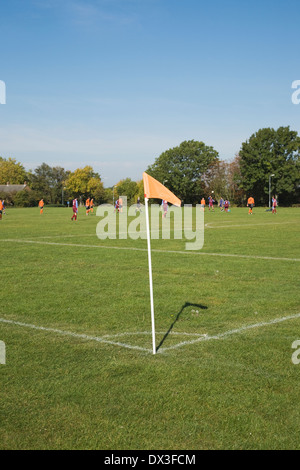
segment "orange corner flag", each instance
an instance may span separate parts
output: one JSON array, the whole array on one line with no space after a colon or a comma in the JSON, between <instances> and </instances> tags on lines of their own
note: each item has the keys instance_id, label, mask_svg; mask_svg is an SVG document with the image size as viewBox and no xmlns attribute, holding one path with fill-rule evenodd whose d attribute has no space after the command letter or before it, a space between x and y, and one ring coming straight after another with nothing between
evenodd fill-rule
<instances>
[{"instance_id":1,"label":"orange corner flag","mask_svg":"<svg viewBox=\"0 0 300 470\"><path fill-rule=\"evenodd\" d=\"M144 194L146 198L156 198L164 200L176 206L181 207L181 200L177 197L169 190L162 184L158 181L144 172L143 175L144 190Z\"/></svg>"}]
</instances>

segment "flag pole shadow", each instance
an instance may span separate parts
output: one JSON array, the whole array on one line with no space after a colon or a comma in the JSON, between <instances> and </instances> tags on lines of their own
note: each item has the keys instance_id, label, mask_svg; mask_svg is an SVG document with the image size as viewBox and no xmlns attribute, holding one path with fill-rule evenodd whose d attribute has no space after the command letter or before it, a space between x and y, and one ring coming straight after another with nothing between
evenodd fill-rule
<instances>
[{"instance_id":1,"label":"flag pole shadow","mask_svg":"<svg viewBox=\"0 0 300 470\"><path fill-rule=\"evenodd\" d=\"M176 317L170 326L168 330L165 334L160 342L156 348L156 352L161 348L164 343L171 332L174 326L179 319L184 310L188 307L193 307L205 310L209 307L199 304L192 303L188 302L185 302L181 309L177 314Z\"/></svg>"}]
</instances>

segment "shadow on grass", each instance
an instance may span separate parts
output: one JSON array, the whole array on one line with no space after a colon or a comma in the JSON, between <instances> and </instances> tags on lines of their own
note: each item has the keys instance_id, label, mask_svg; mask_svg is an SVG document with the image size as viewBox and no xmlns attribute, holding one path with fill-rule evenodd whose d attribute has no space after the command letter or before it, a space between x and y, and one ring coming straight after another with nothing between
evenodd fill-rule
<instances>
[{"instance_id":1,"label":"shadow on grass","mask_svg":"<svg viewBox=\"0 0 300 470\"><path fill-rule=\"evenodd\" d=\"M156 353L162 346L171 332L174 326L179 319L184 310L188 307L193 307L205 310L209 307L200 304L196 304L188 302L186 302L182 307L180 311L177 313L176 317L172 323L157 347L156 348Z\"/></svg>"}]
</instances>

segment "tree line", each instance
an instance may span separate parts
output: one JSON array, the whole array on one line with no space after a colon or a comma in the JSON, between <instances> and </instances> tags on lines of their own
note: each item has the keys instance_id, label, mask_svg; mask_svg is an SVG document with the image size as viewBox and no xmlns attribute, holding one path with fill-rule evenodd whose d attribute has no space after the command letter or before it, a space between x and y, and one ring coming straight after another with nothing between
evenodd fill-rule
<instances>
[{"instance_id":1,"label":"tree line","mask_svg":"<svg viewBox=\"0 0 300 470\"><path fill-rule=\"evenodd\" d=\"M228 199L232 205L244 205L250 195L254 197L257 205L268 205L270 191L277 196L281 205L300 204L300 136L288 127L281 127L276 130L271 128L260 129L241 145L240 151L229 161L220 160L218 152L213 148L200 141L191 140L183 142L178 146L165 151L145 170L166 186L185 203L193 204L199 203L202 197L206 198L213 193L217 201L222 197ZM43 198L46 204L65 205L68 200L77 197L83 201L87 197L93 197L96 204L113 203L120 194L127 196L129 204L136 202L138 196L143 202L143 180L134 181L127 177L109 188L105 188L99 174L90 166L79 168L72 172L61 167L52 167L44 163L32 171L25 171L23 165L12 158L0 158L0 184L26 184L30 191L23 191L9 195L0 193L0 197L16 205L27 206L36 205L39 199Z\"/></svg>"},{"instance_id":2,"label":"tree line","mask_svg":"<svg viewBox=\"0 0 300 470\"><path fill-rule=\"evenodd\" d=\"M240 150L230 162L220 160L218 152L202 142L192 141L183 142L179 146L162 153L148 169L149 174L160 181L167 181L166 186L186 203L198 203L202 196L207 197L213 193L216 199L227 198L231 203L239 206L245 205L249 196L253 196L257 205L268 205L269 191L276 195L281 205L300 204L300 138L296 132L287 127L281 127L276 130L269 128L261 129L255 133L246 141L242 143Z\"/></svg>"},{"instance_id":3,"label":"tree line","mask_svg":"<svg viewBox=\"0 0 300 470\"><path fill-rule=\"evenodd\" d=\"M76 197L83 204L88 197L93 198L96 204L108 203L112 203L118 198L120 194L126 195L130 203L136 202L138 195L142 198L143 192L142 180L136 183L129 178L120 181L110 188L105 188L99 174L90 166L79 168L72 172L63 168L58 166L52 167L45 163L43 163L34 170L26 171L23 165L12 158L6 159L0 156L0 185L7 186L6 190L2 192L0 186L0 198L5 200L7 204L12 204L21 207L25 207L36 206L41 199L44 199L45 204L52 205L65 205ZM15 192L11 185L27 185L22 191Z\"/></svg>"}]
</instances>

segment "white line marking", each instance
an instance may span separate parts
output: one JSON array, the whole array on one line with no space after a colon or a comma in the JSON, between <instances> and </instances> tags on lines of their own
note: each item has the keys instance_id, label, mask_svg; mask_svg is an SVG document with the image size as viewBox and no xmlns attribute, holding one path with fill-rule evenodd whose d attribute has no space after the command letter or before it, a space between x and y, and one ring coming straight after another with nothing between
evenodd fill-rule
<instances>
[{"instance_id":1,"label":"white line marking","mask_svg":"<svg viewBox=\"0 0 300 470\"><path fill-rule=\"evenodd\" d=\"M217 222L211 222L205 223L205 227L209 229L222 228L241 227L264 226L282 225L289 224L295 224L295 221L291 222L268 222L264 223L242 224L236 224L234 225L230 224L231 220L224 220L225 225L211 225ZM30 237L36 240L40 239L73 238L79 238L95 237L95 234L88 233L84 234L80 233L81 234L64 234L56 235L40 236L36 236ZM174 226L170 226L170 233L181 233L185 230L195 230L195 227L188 227L183 225L179 227ZM158 233L160 234L163 230L162 228L151 230L151 234ZM117 232L118 236L119 235L129 234L126 230L121 232ZM107 237L113 235L117 235L114 233L106 232ZM146 230L142 230L138 233L142 234L146 234Z\"/></svg>"},{"instance_id":2,"label":"white line marking","mask_svg":"<svg viewBox=\"0 0 300 470\"><path fill-rule=\"evenodd\" d=\"M202 341L216 340L224 338L231 335L241 333L248 330L255 329L272 325L293 319L300 318L300 313L297 314L274 319L269 321L257 323L255 324L245 325L239 328L231 330L211 336L206 336L189 341L185 341L169 347L161 349L161 352L168 350L175 349L187 345L198 343Z\"/></svg>"},{"instance_id":3,"label":"white line marking","mask_svg":"<svg viewBox=\"0 0 300 470\"><path fill-rule=\"evenodd\" d=\"M123 343L118 342L109 340L110 335L106 335L102 337L92 336L84 334L80 334L53 328L44 327L26 323L15 321L0 318L0 322L17 326L29 328L37 330L55 333L60 335L69 336L76 338L92 341L95 341L101 343L105 343L113 345L131 349L135 349L147 352L152 353L152 349L143 348L138 346L134 346ZM118 335L112 335L112 337L116 337Z\"/></svg>"},{"instance_id":4,"label":"white line marking","mask_svg":"<svg viewBox=\"0 0 300 470\"><path fill-rule=\"evenodd\" d=\"M238 254L214 253L194 251L183 251L167 250L151 249L152 252L161 253L175 254L194 255L211 256L228 257L238 258L255 259L270 260L279 261L285 261L300 262L300 258L275 257L265 256L248 255ZM119 250L123 250L136 251L147 252L146 248L127 247L102 245L64 243L52 242L40 241L36 240L14 239L4 239L0 242L10 242L30 244L34 244L49 245L58 246L73 247L110 249Z\"/></svg>"},{"instance_id":5,"label":"white line marking","mask_svg":"<svg viewBox=\"0 0 300 470\"><path fill-rule=\"evenodd\" d=\"M275 223L269 222L264 223L244 224L217 225L213 226L211 225L217 222L210 222L205 224L205 227L209 229L222 228L240 227L244 227L246 228L254 226L271 226L278 225L295 224L295 222L290 222L286 221L288 222L273 222ZM226 221L229 222L231 221Z\"/></svg>"},{"instance_id":6,"label":"white line marking","mask_svg":"<svg viewBox=\"0 0 300 470\"><path fill-rule=\"evenodd\" d=\"M0 318L0 323L3 323L43 331L55 333L60 335L69 336L76 338L108 344L129 349L138 350L152 354L152 349L145 348L115 341L109 338L115 338L127 336L151 335L151 332L127 332L111 335L105 335L101 337L87 335L85 334L80 334L53 328L44 327L26 323ZM197 338L193 340L185 341L178 343L175 345L159 349L157 352L160 353L171 350L180 348L184 346L195 344L203 341L218 340L236 334L242 333L245 331L269 326L293 319L300 318L300 313L292 315L273 319L274 320L247 325L212 336L204 335L206 334L190 333L170 332L169 335L186 336L196 336ZM162 335L166 333L160 332L159 335Z\"/></svg>"}]
</instances>

